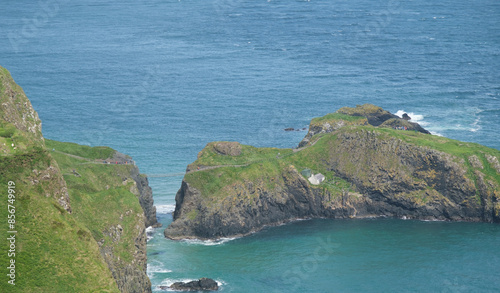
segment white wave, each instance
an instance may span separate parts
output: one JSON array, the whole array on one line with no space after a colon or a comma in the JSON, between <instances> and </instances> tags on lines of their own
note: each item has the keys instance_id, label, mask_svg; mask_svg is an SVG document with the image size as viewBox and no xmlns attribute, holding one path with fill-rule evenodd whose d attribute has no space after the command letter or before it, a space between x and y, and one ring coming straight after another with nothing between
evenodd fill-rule
<instances>
[{"instance_id":1,"label":"white wave","mask_svg":"<svg viewBox=\"0 0 500 293\"><path fill-rule=\"evenodd\" d=\"M429 130L433 136L434 135L443 137L445 136L440 133L436 131Z\"/></svg>"},{"instance_id":2,"label":"white wave","mask_svg":"<svg viewBox=\"0 0 500 293\"><path fill-rule=\"evenodd\" d=\"M154 228L152 226L148 226L150 227L147 227L145 231L146 233L147 238L147 242L148 242L153 238Z\"/></svg>"},{"instance_id":3,"label":"white wave","mask_svg":"<svg viewBox=\"0 0 500 293\"><path fill-rule=\"evenodd\" d=\"M472 124L471 123L472 128L469 130L472 132L476 132L481 129L481 126L479 125L481 118L479 115L482 111L481 110L477 110L475 113L476 118Z\"/></svg>"},{"instance_id":4,"label":"white wave","mask_svg":"<svg viewBox=\"0 0 500 293\"><path fill-rule=\"evenodd\" d=\"M181 241L190 245L202 245L209 246L220 245L235 239L237 239L237 237L232 237L234 238L222 238L215 240L209 240L191 239L187 239Z\"/></svg>"},{"instance_id":5,"label":"white wave","mask_svg":"<svg viewBox=\"0 0 500 293\"><path fill-rule=\"evenodd\" d=\"M172 279L169 278L162 280L162 282L157 286L158 290L160 286L164 286L169 287L174 283L179 282L184 282L184 283L192 281L192 279ZM169 291L173 291L175 290L169 289L166 290Z\"/></svg>"},{"instance_id":6,"label":"white wave","mask_svg":"<svg viewBox=\"0 0 500 293\"><path fill-rule=\"evenodd\" d=\"M168 214L174 212L175 208L175 205L173 204L168 204L164 205L157 205L156 208L157 213L162 214Z\"/></svg>"},{"instance_id":7,"label":"white wave","mask_svg":"<svg viewBox=\"0 0 500 293\"><path fill-rule=\"evenodd\" d=\"M163 263L162 263L158 261L154 261L153 263L148 263L147 266L147 274L150 279L154 277L155 274L160 273L168 273L173 272L170 270L165 268Z\"/></svg>"},{"instance_id":8,"label":"white wave","mask_svg":"<svg viewBox=\"0 0 500 293\"><path fill-rule=\"evenodd\" d=\"M423 219L419 221L426 222L447 222L446 220L436 219Z\"/></svg>"},{"instance_id":9,"label":"white wave","mask_svg":"<svg viewBox=\"0 0 500 293\"><path fill-rule=\"evenodd\" d=\"M416 114L412 112L407 112L403 110L399 110L394 114L396 115L401 118L402 118L403 114L407 113L406 114L412 119L409 121L413 122L418 123L422 126L425 126L430 124L422 120L424 120L424 115Z\"/></svg>"},{"instance_id":10,"label":"white wave","mask_svg":"<svg viewBox=\"0 0 500 293\"><path fill-rule=\"evenodd\" d=\"M150 269L148 266L148 271L152 273L169 273L173 271L168 269L163 269L154 267Z\"/></svg>"}]
</instances>

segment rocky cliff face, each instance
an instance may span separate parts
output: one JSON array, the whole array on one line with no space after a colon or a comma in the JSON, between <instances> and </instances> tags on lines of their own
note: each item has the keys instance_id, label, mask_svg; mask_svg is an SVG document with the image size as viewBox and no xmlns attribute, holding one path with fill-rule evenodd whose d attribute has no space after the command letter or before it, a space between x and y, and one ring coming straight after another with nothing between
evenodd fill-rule
<instances>
[{"instance_id":1,"label":"rocky cliff face","mask_svg":"<svg viewBox=\"0 0 500 293\"><path fill-rule=\"evenodd\" d=\"M120 292L128 293L137 292L135 293L148 292L152 292L151 287L151 283L146 273L147 269L147 255L146 253L147 239L145 231L145 222L146 218L142 213L134 214L132 210L128 210L121 216L135 217L135 225L133 228L133 243L136 248L131 260L121 259L119 255L115 252L115 246L118 246L123 237L127 237L123 227L119 224L110 226L103 231L103 235L111 241L111 245L104 245L104 239L98 242L101 255L107 264L116 283ZM125 228L130 229L130 227Z\"/></svg>"},{"instance_id":2,"label":"rocky cliff face","mask_svg":"<svg viewBox=\"0 0 500 293\"><path fill-rule=\"evenodd\" d=\"M257 159L253 156L246 163L242 163L244 153L234 157L235 167L216 166L217 155L222 163L228 161L228 155L217 154L207 146L192 167L207 162L209 156L214 168L187 173L177 195L174 221L165 231L165 236L173 239L192 238L216 238L247 234L260 229L266 225L273 225L299 218L327 217L332 218L367 217L379 216L460 221L500 222L500 175L495 163L500 155L500 151L473 144L460 142L415 131L397 130L383 124L389 120L380 121L378 128L371 125L365 118L353 120L336 115L336 125L328 132L312 134L314 145L296 150L279 150L280 155ZM319 185L313 185L299 172L305 168L326 175L327 180Z\"/></svg>"},{"instance_id":3,"label":"rocky cliff face","mask_svg":"<svg viewBox=\"0 0 500 293\"><path fill-rule=\"evenodd\" d=\"M157 221L156 212L156 207L154 206L154 202L151 188L149 185L148 178L145 176L139 173L139 169L135 166L131 170L131 177L136 183L139 193L139 200L140 204L143 209L146 220L145 227L153 226L154 227L158 227L162 225Z\"/></svg>"},{"instance_id":4,"label":"rocky cliff face","mask_svg":"<svg viewBox=\"0 0 500 293\"><path fill-rule=\"evenodd\" d=\"M116 207L119 209L126 208L125 212L121 209L120 213L115 213L115 218L110 220L111 225L106 225L102 231L103 237L98 242L101 255L104 259L116 282L119 290L124 293L129 293L152 292L151 283L146 273L147 269L147 246L146 227L157 225L156 210L153 203L152 191L145 176L140 173L136 165L120 166L127 167L123 170L116 170L116 176L122 180L122 185L129 186L128 190L137 198L141 208L140 212L130 207ZM111 161L120 162L124 162L132 158L118 152L115 152ZM133 252L125 250L128 254L127 258L123 260L123 250L120 249L124 242L134 245ZM126 218L133 219L127 221Z\"/></svg>"}]
</instances>

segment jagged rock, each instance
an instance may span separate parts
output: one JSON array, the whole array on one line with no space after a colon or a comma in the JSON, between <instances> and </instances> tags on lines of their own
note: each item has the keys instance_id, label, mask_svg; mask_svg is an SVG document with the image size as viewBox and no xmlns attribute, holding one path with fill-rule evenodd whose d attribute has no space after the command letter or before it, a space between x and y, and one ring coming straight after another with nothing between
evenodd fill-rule
<instances>
[{"instance_id":1,"label":"jagged rock","mask_svg":"<svg viewBox=\"0 0 500 293\"><path fill-rule=\"evenodd\" d=\"M406 113L405 112L402 116L402 120L403 119L407 121L411 120L411 117Z\"/></svg>"},{"instance_id":2,"label":"jagged rock","mask_svg":"<svg viewBox=\"0 0 500 293\"><path fill-rule=\"evenodd\" d=\"M500 164L498 158L487 154L486 156L487 160L492 166L492 167L496 169L497 173L500 173Z\"/></svg>"},{"instance_id":3,"label":"jagged rock","mask_svg":"<svg viewBox=\"0 0 500 293\"><path fill-rule=\"evenodd\" d=\"M479 159L476 155L473 155L469 157L468 160L474 169L475 168L484 169L482 162Z\"/></svg>"},{"instance_id":4,"label":"jagged rock","mask_svg":"<svg viewBox=\"0 0 500 293\"><path fill-rule=\"evenodd\" d=\"M218 290L218 286L217 282L212 279L206 278L201 278L201 279L188 282L177 282L173 284L169 287L165 288L165 286L161 286L160 288L165 290L166 289L170 289L180 291L216 291Z\"/></svg>"},{"instance_id":5,"label":"jagged rock","mask_svg":"<svg viewBox=\"0 0 500 293\"><path fill-rule=\"evenodd\" d=\"M404 127L406 130L415 131L422 132L420 133L430 134L430 132L429 132L423 128L417 123L411 122L404 119L397 117L399 118L392 118L387 120L382 123L379 127L384 127L395 128L395 129Z\"/></svg>"},{"instance_id":6,"label":"jagged rock","mask_svg":"<svg viewBox=\"0 0 500 293\"><path fill-rule=\"evenodd\" d=\"M135 181L140 195L139 200L140 204L143 209L146 220L146 224L145 222L146 227L152 226L159 227L162 225L157 221L156 212L156 207L154 206L154 202L151 188L149 185L148 179L144 174L140 174L139 170L137 166L133 166L131 169L131 178Z\"/></svg>"}]
</instances>

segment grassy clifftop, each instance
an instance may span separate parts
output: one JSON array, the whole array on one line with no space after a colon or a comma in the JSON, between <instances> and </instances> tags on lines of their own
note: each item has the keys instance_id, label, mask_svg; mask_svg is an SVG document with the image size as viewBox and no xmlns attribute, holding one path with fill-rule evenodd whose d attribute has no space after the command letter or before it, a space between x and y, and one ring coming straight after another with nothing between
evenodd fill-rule
<instances>
[{"instance_id":1,"label":"grassy clifftop","mask_svg":"<svg viewBox=\"0 0 500 293\"><path fill-rule=\"evenodd\" d=\"M145 217L138 199L139 192L135 181L131 179L138 171L135 166L120 164L102 164L99 160L116 156L116 151L105 147L88 147L70 143L63 143L44 139L41 133L41 122L21 88L15 84L7 70L0 67L0 191L3 195L0 205L0 218L4 220L3 239L0 245L0 264L4 267L0 284L0 292L148 292L152 288L145 273L146 265L146 254ZM14 261L13 275L9 276L7 267ZM14 192L9 202L7 197L9 186ZM15 234L14 242L5 240ZM9 217L16 222L11 221L12 227L7 226Z\"/></svg>"},{"instance_id":2,"label":"grassy clifftop","mask_svg":"<svg viewBox=\"0 0 500 293\"><path fill-rule=\"evenodd\" d=\"M113 276L117 281L119 289L125 292L142 292L151 287L149 280L146 275L146 255L145 218L143 210L138 200L140 195L138 188L133 176L135 165L123 164L104 164L103 160L110 159L116 154L116 150L106 147L91 147L70 143L60 142L46 139L47 148L58 164L67 184L72 207L75 220L87 227L93 240L98 244L101 255L106 262ZM124 276L127 270L128 275Z\"/></svg>"},{"instance_id":3,"label":"grassy clifftop","mask_svg":"<svg viewBox=\"0 0 500 293\"><path fill-rule=\"evenodd\" d=\"M389 216L432 219L476 221L498 221L500 217L500 151L477 144L462 142L417 131L418 124L410 124L414 129L390 125L384 122L395 121L403 126L408 122L376 107L368 105L355 108L343 108L335 113L312 120L308 136L313 139L296 149L258 148L226 142L209 143L199 154L197 160L189 165L184 181L176 197L177 203L173 223L164 231L167 237L178 239L188 237L215 238L247 233L259 229L264 225L275 224L299 217L344 217ZM326 180L318 185L311 185L300 172L306 168L326 176ZM371 110L364 116L357 112Z\"/></svg>"}]
</instances>

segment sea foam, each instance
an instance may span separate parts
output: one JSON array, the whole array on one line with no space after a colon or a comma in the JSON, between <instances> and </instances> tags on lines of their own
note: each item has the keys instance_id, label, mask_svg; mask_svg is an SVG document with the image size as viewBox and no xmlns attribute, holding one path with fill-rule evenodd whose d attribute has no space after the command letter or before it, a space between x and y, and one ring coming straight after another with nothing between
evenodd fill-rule
<instances>
[{"instance_id":1,"label":"sea foam","mask_svg":"<svg viewBox=\"0 0 500 293\"><path fill-rule=\"evenodd\" d=\"M429 123L424 121L424 116L419 114L416 114L412 112L406 112L403 110L399 110L394 114L402 118L403 114L407 113L406 114L412 119L409 121L413 122L418 123L422 126L426 126L430 124Z\"/></svg>"},{"instance_id":2,"label":"sea foam","mask_svg":"<svg viewBox=\"0 0 500 293\"><path fill-rule=\"evenodd\" d=\"M229 238L230 237L226 238L222 238L215 240L207 240L193 239L189 239L183 240L181 241L189 245L201 245L208 246L221 245L227 242L237 239L237 237Z\"/></svg>"},{"instance_id":3,"label":"sea foam","mask_svg":"<svg viewBox=\"0 0 500 293\"><path fill-rule=\"evenodd\" d=\"M156 205L156 209L157 213L162 214L168 214L174 212L175 208L175 204L166 204L164 205Z\"/></svg>"}]
</instances>

